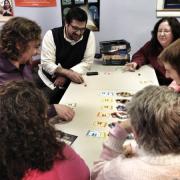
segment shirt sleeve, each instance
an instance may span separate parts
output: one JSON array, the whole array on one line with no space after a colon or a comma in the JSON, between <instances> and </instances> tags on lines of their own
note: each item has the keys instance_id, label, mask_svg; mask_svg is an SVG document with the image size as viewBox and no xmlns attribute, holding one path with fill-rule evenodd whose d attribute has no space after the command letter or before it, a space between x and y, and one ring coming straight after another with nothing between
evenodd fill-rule
<instances>
[{"instance_id":1,"label":"shirt sleeve","mask_svg":"<svg viewBox=\"0 0 180 180\"><path fill-rule=\"evenodd\" d=\"M144 46L139 49L132 57L131 63L132 62L136 62L139 68L140 67L143 65L147 64L147 59L149 58L147 58L149 51L150 46L150 42L147 42Z\"/></svg>"},{"instance_id":2,"label":"shirt sleeve","mask_svg":"<svg viewBox=\"0 0 180 180\"><path fill-rule=\"evenodd\" d=\"M125 130L118 125L116 125L115 128L112 128L109 133L109 137L107 141L103 144L103 149L101 153L100 158L99 160L94 162L94 165L92 169L91 174L92 179L96 179L97 177L103 177L103 170L106 166L107 165L114 159L121 154L122 154L123 146L123 144L128 134ZM102 178L98 178L100 179Z\"/></svg>"},{"instance_id":3,"label":"shirt sleeve","mask_svg":"<svg viewBox=\"0 0 180 180\"><path fill-rule=\"evenodd\" d=\"M48 107L48 111L47 112L48 118L51 118L57 115L57 113L55 109L54 105L49 105Z\"/></svg>"},{"instance_id":4,"label":"shirt sleeve","mask_svg":"<svg viewBox=\"0 0 180 180\"><path fill-rule=\"evenodd\" d=\"M89 70L90 70L92 63L93 65L94 58L96 47L95 36L93 32L91 31L89 35L89 36L86 48L83 59L82 60L80 63L71 68L72 70L77 72L80 73L84 73L88 71Z\"/></svg>"},{"instance_id":5,"label":"shirt sleeve","mask_svg":"<svg viewBox=\"0 0 180 180\"><path fill-rule=\"evenodd\" d=\"M175 82L177 81L172 81L170 85L167 87L171 88L176 92L180 92L180 86Z\"/></svg>"},{"instance_id":6,"label":"shirt sleeve","mask_svg":"<svg viewBox=\"0 0 180 180\"><path fill-rule=\"evenodd\" d=\"M47 72L51 75L53 75L55 71L55 69L59 66L57 65L56 65L55 61L56 57L55 56L56 48L53 37L52 32L51 30L48 30L45 35L42 42L41 59L41 67Z\"/></svg>"}]
</instances>

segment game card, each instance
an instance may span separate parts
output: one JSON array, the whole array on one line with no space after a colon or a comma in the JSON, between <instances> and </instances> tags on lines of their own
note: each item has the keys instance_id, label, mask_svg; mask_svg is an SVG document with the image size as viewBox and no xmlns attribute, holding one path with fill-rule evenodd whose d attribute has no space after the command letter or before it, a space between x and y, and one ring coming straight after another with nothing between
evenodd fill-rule
<instances>
[{"instance_id":1,"label":"game card","mask_svg":"<svg viewBox=\"0 0 180 180\"><path fill-rule=\"evenodd\" d=\"M124 111L120 112L115 112L111 113L112 118L117 118L123 120L124 120L128 119L128 115L127 112L122 112Z\"/></svg>"},{"instance_id":2,"label":"game card","mask_svg":"<svg viewBox=\"0 0 180 180\"><path fill-rule=\"evenodd\" d=\"M89 131L85 134L88 136L100 138L106 138L107 137L107 133L106 132L102 132L95 130L87 130Z\"/></svg>"},{"instance_id":3,"label":"game card","mask_svg":"<svg viewBox=\"0 0 180 180\"><path fill-rule=\"evenodd\" d=\"M98 112L97 115L97 117L104 118L106 118L110 116L110 113L106 112Z\"/></svg>"},{"instance_id":4,"label":"game card","mask_svg":"<svg viewBox=\"0 0 180 180\"><path fill-rule=\"evenodd\" d=\"M73 109L75 109L77 107L77 103L69 103L66 105Z\"/></svg>"},{"instance_id":5,"label":"game card","mask_svg":"<svg viewBox=\"0 0 180 180\"><path fill-rule=\"evenodd\" d=\"M134 95L128 92L117 92L116 94L117 96L126 97L130 97Z\"/></svg>"},{"instance_id":6,"label":"game card","mask_svg":"<svg viewBox=\"0 0 180 180\"><path fill-rule=\"evenodd\" d=\"M113 110L113 106L111 105L103 105L102 107L101 105L101 110Z\"/></svg>"},{"instance_id":7,"label":"game card","mask_svg":"<svg viewBox=\"0 0 180 180\"><path fill-rule=\"evenodd\" d=\"M109 128L114 128L116 123L114 122L110 123L108 125Z\"/></svg>"},{"instance_id":8,"label":"game card","mask_svg":"<svg viewBox=\"0 0 180 180\"><path fill-rule=\"evenodd\" d=\"M126 107L123 103L122 105L119 105L116 107L117 111L127 111Z\"/></svg>"},{"instance_id":9,"label":"game card","mask_svg":"<svg viewBox=\"0 0 180 180\"><path fill-rule=\"evenodd\" d=\"M70 134L63 132L57 131L57 139L65 142L66 144L71 145L72 145L75 140L76 140L77 136L75 135Z\"/></svg>"},{"instance_id":10,"label":"game card","mask_svg":"<svg viewBox=\"0 0 180 180\"><path fill-rule=\"evenodd\" d=\"M117 104L125 104L131 101L128 99L117 99L115 100Z\"/></svg>"},{"instance_id":11,"label":"game card","mask_svg":"<svg viewBox=\"0 0 180 180\"><path fill-rule=\"evenodd\" d=\"M110 91L103 91L99 94L101 95L99 96L110 97L114 96L114 92Z\"/></svg>"},{"instance_id":12,"label":"game card","mask_svg":"<svg viewBox=\"0 0 180 180\"><path fill-rule=\"evenodd\" d=\"M101 102L106 103L113 103L113 98L110 98L106 97L108 98L103 98L102 97Z\"/></svg>"},{"instance_id":13,"label":"game card","mask_svg":"<svg viewBox=\"0 0 180 180\"><path fill-rule=\"evenodd\" d=\"M97 121L93 122L93 125L96 127L106 127L107 123L108 122L100 121Z\"/></svg>"}]
</instances>

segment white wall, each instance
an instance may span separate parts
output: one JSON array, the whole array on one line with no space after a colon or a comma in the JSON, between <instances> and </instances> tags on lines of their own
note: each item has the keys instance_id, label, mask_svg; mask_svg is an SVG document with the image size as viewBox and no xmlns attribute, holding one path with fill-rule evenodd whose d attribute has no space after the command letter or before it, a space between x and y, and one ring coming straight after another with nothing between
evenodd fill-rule
<instances>
[{"instance_id":1,"label":"white wall","mask_svg":"<svg viewBox=\"0 0 180 180\"><path fill-rule=\"evenodd\" d=\"M146 41L150 39L151 35L150 33L154 25L157 20L156 15L156 0L100 0L100 32L95 32L97 43L97 52L99 52L99 41L119 39L124 39L128 40L131 44L132 49L131 53L135 52L139 47L143 45ZM57 7L14 7L14 12L15 16L23 16L34 20L39 23L43 31L42 36L49 29L54 27L61 26L61 13L60 0L57 0Z\"/></svg>"}]
</instances>

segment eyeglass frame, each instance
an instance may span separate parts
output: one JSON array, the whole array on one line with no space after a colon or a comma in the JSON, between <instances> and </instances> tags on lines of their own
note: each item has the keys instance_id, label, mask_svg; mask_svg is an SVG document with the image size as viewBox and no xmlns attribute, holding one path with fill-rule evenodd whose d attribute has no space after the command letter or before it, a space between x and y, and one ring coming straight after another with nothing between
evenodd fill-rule
<instances>
[{"instance_id":1,"label":"eyeglass frame","mask_svg":"<svg viewBox=\"0 0 180 180\"><path fill-rule=\"evenodd\" d=\"M158 30L157 33L159 33L162 34L160 33L168 34L172 32L171 30Z\"/></svg>"},{"instance_id":2,"label":"eyeglass frame","mask_svg":"<svg viewBox=\"0 0 180 180\"><path fill-rule=\"evenodd\" d=\"M86 28L85 26L85 28L81 28L74 26L70 23L69 25L71 26L74 32L76 32L80 31L81 35L82 34L85 32Z\"/></svg>"}]
</instances>

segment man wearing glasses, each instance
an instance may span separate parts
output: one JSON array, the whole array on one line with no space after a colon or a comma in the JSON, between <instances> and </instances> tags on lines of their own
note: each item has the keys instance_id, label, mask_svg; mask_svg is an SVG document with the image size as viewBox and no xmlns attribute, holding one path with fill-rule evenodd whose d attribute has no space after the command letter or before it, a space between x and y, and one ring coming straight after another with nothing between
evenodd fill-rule
<instances>
[{"instance_id":1,"label":"man wearing glasses","mask_svg":"<svg viewBox=\"0 0 180 180\"><path fill-rule=\"evenodd\" d=\"M94 57L95 53L95 37L93 32L86 28L87 20L87 15L85 11L77 7L73 7L75 8L70 9L67 14L65 18L65 25L48 31L47 32L44 37L42 43L41 60L41 64L38 72L39 76L43 82L46 86L46 91L48 91L48 95L51 103L58 103L63 94L71 81L79 84L84 82L82 77L82 73L85 73L90 67L93 62Z\"/></svg>"}]
</instances>

